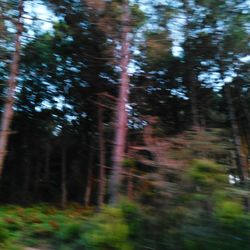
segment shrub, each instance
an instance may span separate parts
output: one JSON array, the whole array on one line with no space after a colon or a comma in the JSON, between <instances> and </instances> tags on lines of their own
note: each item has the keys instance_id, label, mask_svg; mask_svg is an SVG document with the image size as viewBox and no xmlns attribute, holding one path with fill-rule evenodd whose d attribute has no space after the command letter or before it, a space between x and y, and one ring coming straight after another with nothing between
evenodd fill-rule
<instances>
[{"instance_id":1,"label":"shrub","mask_svg":"<svg viewBox=\"0 0 250 250\"><path fill-rule=\"evenodd\" d=\"M125 220L122 212L120 208L105 207L102 212L94 216L90 221L86 229L86 233L82 236L86 244L87 249L92 250L132 250L133 248L131 243L129 240L129 228Z\"/></svg>"}]
</instances>

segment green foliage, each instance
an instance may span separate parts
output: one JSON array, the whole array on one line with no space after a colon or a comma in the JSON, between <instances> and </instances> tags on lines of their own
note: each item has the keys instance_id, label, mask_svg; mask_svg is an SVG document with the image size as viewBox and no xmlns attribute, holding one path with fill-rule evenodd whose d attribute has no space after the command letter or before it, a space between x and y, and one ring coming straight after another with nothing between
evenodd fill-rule
<instances>
[{"instance_id":1,"label":"green foliage","mask_svg":"<svg viewBox=\"0 0 250 250\"><path fill-rule=\"evenodd\" d=\"M29 208L24 208L12 206L0 207L0 243L1 249L7 250L16 249L16 250L25 246L30 246L51 245L55 250L72 249L105 250L103 249L130 250L134 249L133 245L133 241L135 242L135 236L138 232L139 228L139 209L137 205L124 200L118 207L104 207L101 212L95 214L78 207L70 207L63 211L55 208L43 205Z\"/></svg>"},{"instance_id":2,"label":"green foliage","mask_svg":"<svg viewBox=\"0 0 250 250\"><path fill-rule=\"evenodd\" d=\"M220 185L225 185L228 178L225 171L222 166L210 160L204 159L201 159L197 160L193 160L191 164L190 170L188 171L188 175L191 181L192 181L196 184L202 187L205 187L210 189L214 189L214 188L219 186Z\"/></svg>"},{"instance_id":3,"label":"green foliage","mask_svg":"<svg viewBox=\"0 0 250 250\"><path fill-rule=\"evenodd\" d=\"M104 207L102 212L93 217L89 224L88 229L84 235L84 238L86 242L87 248L91 250L106 250L110 249L119 250L132 250L133 248L129 240L129 228L123 216L122 211L118 208Z\"/></svg>"},{"instance_id":4,"label":"green foliage","mask_svg":"<svg viewBox=\"0 0 250 250\"><path fill-rule=\"evenodd\" d=\"M135 168L136 164L136 163L135 159L131 158L125 158L123 161L123 166L126 168Z\"/></svg>"},{"instance_id":5,"label":"green foliage","mask_svg":"<svg viewBox=\"0 0 250 250\"><path fill-rule=\"evenodd\" d=\"M221 201L221 202L215 206L215 214L218 219L224 224L231 224L240 220L244 217L244 210L243 205L236 201L230 200Z\"/></svg>"},{"instance_id":6,"label":"green foliage","mask_svg":"<svg viewBox=\"0 0 250 250\"><path fill-rule=\"evenodd\" d=\"M155 30L157 31L148 32L146 35L146 52L149 59L154 65L154 63L158 64L163 61L165 62L166 59L168 59L169 53L171 47L171 43L167 33L163 31L159 30Z\"/></svg>"},{"instance_id":7,"label":"green foliage","mask_svg":"<svg viewBox=\"0 0 250 250\"><path fill-rule=\"evenodd\" d=\"M133 6L132 4L131 11L131 16L133 25L135 28L139 28L141 26L145 23L146 19L144 12L141 10L139 5L138 4L134 4Z\"/></svg>"},{"instance_id":8,"label":"green foliage","mask_svg":"<svg viewBox=\"0 0 250 250\"><path fill-rule=\"evenodd\" d=\"M121 211L128 226L129 232L128 237L133 243L135 247L135 249L137 249L137 245L141 240L142 236L141 229L143 226L143 219L144 215L143 214L142 215L143 211L139 206L137 203L129 201L126 199L122 199L119 204L119 207Z\"/></svg>"}]
</instances>

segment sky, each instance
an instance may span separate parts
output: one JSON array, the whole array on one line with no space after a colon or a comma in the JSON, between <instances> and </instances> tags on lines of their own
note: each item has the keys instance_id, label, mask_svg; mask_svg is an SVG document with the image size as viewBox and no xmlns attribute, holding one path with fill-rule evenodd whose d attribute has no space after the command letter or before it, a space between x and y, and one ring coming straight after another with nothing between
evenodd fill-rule
<instances>
[{"instance_id":1,"label":"sky","mask_svg":"<svg viewBox=\"0 0 250 250\"><path fill-rule=\"evenodd\" d=\"M48 9L44 4L37 2L38 3L33 3L26 1L25 4L24 8L26 12L30 13L29 15L27 14L24 16L29 17L37 17L40 19L51 21L53 21L52 22L57 20L56 16L53 13L53 12ZM41 26L40 28L45 31L50 30L53 28L53 23L51 23L43 21L39 21L39 22ZM31 20L25 19L25 22L27 25L32 27L32 25L33 21ZM38 22L37 20L36 22Z\"/></svg>"}]
</instances>

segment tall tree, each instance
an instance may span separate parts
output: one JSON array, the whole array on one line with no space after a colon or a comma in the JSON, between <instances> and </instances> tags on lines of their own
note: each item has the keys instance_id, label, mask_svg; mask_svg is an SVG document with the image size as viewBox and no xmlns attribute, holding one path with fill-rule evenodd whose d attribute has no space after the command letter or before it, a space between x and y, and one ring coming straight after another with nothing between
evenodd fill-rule
<instances>
[{"instance_id":1,"label":"tall tree","mask_svg":"<svg viewBox=\"0 0 250 250\"><path fill-rule=\"evenodd\" d=\"M125 154L126 141L128 118L128 113L127 108L129 93L129 76L128 69L130 58L130 8L128 0L124 0L122 9L123 9L122 19L121 56L120 54L121 59L120 64L121 71L119 92L117 104L116 115L115 135L114 144L113 161L112 172L110 180L110 203L117 203L119 193L119 189L121 182L122 168L122 164Z\"/></svg>"},{"instance_id":2,"label":"tall tree","mask_svg":"<svg viewBox=\"0 0 250 250\"><path fill-rule=\"evenodd\" d=\"M231 90L229 85L225 85L225 94L227 102L228 110L231 126L232 132L232 136L234 141L236 156L238 171L239 178L242 184L243 184L248 176L248 169L247 165L246 158L243 153L243 148L241 139L239 129L238 123L236 118L234 105L232 99Z\"/></svg>"},{"instance_id":3,"label":"tall tree","mask_svg":"<svg viewBox=\"0 0 250 250\"><path fill-rule=\"evenodd\" d=\"M15 41L15 49L13 55L12 62L10 68L10 74L8 79L7 94L2 114L1 120L0 143L0 176L2 175L5 157L6 157L8 142L9 136L11 132L10 130L12 121L14 114L13 108L15 100L15 93L17 85L17 79L19 68L20 55L21 43L21 37L23 29L22 23L23 7L23 0L19 0L18 7L18 17L16 27L17 25L17 31Z\"/></svg>"}]
</instances>

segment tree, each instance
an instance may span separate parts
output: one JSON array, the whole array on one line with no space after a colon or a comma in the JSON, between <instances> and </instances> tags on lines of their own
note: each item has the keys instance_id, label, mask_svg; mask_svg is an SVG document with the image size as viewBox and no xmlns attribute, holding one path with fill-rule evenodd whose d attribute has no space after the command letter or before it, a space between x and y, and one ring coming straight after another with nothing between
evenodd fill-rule
<instances>
[{"instance_id":1,"label":"tree","mask_svg":"<svg viewBox=\"0 0 250 250\"><path fill-rule=\"evenodd\" d=\"M129 87L129 76L128 71L130 56L130 19L130 9L128 0L124 0L122 6L123 12L122 19L122 23L121 54L121 60L120 65L121 71L120 82L119 93L116 111L116 122L115 133L112 172L110 180L110 199L111 203L116 203L118 199L119 192L119 188L121 183L122 169L122 163L124 159L125 153L126 141L128 118L127 107L128 103Z\"/></svg>"},{"instance_id":2,"label":"tree","mask_svg":"<svg viewBox=\"0 0 250 250\"><path fill-rule=\"evenodd\" d=\"M10 68L10 74L8 79L8 83L7 94L5 104L3 110L1 121L0 144L0 176L2 175L5 157L6 157L8 142L9 136L11 132L10 130L12 121L14 114L13 106L14 106L15 97L15 93L17 85L17 79L19 68L20 54L21 44L22 26L23 5L23 1L19 0L18 6L18 10L17 31L15 41L15 50L13 54L12 62Z\"/></svg>"}]
</instances>

